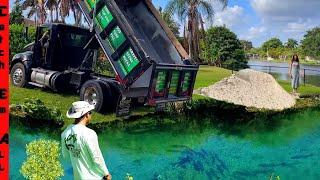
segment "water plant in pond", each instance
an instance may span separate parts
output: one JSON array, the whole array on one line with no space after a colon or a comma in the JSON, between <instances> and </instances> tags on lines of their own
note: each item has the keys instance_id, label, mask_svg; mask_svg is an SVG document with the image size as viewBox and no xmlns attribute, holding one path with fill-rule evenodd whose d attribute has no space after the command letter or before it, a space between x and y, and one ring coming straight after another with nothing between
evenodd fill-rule
<instances>
[{"instance_id":1,"label":"water plant in pond","mask_svg":"<svg viewBox=\"0 0 320 180\"><path fill-rule=\"evenodd\" d=\"M127 172L125 179L126 180L134 180L133 176L128 173Z\"/></svg>"},{"instance_id":2,"label":"water plant in pond","mask_svg":"<svg viewBox=\"0 0 320 180\"><path fill-rule=\"evenodd\" d=\"M178 177L178 179L222 179L226 177L229 172L229 169L225 161L221 159L217 153L213 151L209 151L204 149L195 150L190 148L185 147L182 151L177 161L173 163L165 169L161 175L165 179L174 179L174 177ZM174 168L174 172L170 171Z\"/></svg>"},{"instance_id":3,"label":"water plant in pond","mask_svg":"<svg viewBox=\"0 0 320 180\"><path fill-rule=\"evenodd\" d=\"M50 180L54 180L64 175L64 172L61 164L59 160L60 149L58 141L51 140L47 140L39 139L32 142L26 145L27 160L23 164L20 170L21 174L27 179L34 180L41 180L45 179Z\"/></svg>"}]
</instances>

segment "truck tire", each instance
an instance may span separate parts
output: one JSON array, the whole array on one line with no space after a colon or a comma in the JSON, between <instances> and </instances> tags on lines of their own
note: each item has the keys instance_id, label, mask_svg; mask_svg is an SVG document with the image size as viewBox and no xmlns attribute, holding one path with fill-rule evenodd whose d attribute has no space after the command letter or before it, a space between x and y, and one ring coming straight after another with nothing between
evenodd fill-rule
<instances>
[{"instance_id":1,"label":"truck tire","mask_svg":"<svg viewBox=\"0 0 320 180\"><path fill-rule=\"evenodd\" d=\"M10 74L10 78L11 82L14 86L21 87L25 87L27 83L26 71L26 67L21 63L19 62L15 64L14 65L11 69Z\"/></svg>"},{"instance_id":2,"label":"truck tire","mask_svg":"<svg viewBox=\"0 0 320 180\"><path fill-rule=\"evenodd\" d=\"M109 99L111 94L110 89L106 84L100 81L94 80L89 80L83 84L80 90L80 98L82 101L86 101L95 106L95 110L102 113L105 112L110 111L109 107L108 100Z\"/></svg>"}]
</instances>

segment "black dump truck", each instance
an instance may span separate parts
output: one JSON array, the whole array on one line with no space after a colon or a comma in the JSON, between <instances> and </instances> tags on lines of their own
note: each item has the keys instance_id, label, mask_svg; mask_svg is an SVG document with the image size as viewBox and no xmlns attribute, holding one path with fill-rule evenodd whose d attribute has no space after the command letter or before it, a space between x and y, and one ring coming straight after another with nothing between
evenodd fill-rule
<instances>
[{"instance_id":1,"label":"black dump truck","mask_svg":"<svg viewBox=\"0 0 320 180\"><path fill-rule=\"evenodd\" d=\"M80 99L95 105L96 110L100 112L111 111L116 111L118 115L123 115L128 113L131 105L134 100L146 105L162 107L168 102L185 101L191 99L196 76L199 66L191 63L189 56L164 22L150 0L79 0L77 2L90 28L86 29L62 24L50 24L37 27L36 37L33 43L25 47L24 52L15 55L10 64L10 75L12 84L21 87L30 85L62 91L73 89L80 91ZM98 50L103 51L111 65L115 75L111 77L97 73L93 70L98 60Z\"/></svg>"}]
</instances>

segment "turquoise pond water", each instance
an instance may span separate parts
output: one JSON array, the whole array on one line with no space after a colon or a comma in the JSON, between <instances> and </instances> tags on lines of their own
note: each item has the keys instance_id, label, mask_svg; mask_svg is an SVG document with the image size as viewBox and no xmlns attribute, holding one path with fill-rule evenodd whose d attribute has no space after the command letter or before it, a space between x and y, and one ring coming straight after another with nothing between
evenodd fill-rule
<instances>
[{"instance_id":1,"label":"turquoise pond water","mask_svg":"<svg viewBox=\"0 0 320 180\"><path fill-rule=\"evenodd\" d=\"M158 128L128 130L124 131L111 131L98 134L101 148L109 169L115 180L124 179L128 172L137 180L144 179L264 179L268 180L271 174L277 175L284 179L320 179L320 110L308 110L294 114L277 117L276 122L273 126L265 128L255 127L256 125L249 124L240 131L224 130L216 125L208 125L202 126L191 124ZM38 138L57 139L59 137L35 132L22 132L19 128L11 127L10 136L10 173L11 179L22 179L19 170L26 157L24 145ZM72 179L72 169L70 163L63 161L65 176L61 179Z\"/></svg>"}]
</instances>

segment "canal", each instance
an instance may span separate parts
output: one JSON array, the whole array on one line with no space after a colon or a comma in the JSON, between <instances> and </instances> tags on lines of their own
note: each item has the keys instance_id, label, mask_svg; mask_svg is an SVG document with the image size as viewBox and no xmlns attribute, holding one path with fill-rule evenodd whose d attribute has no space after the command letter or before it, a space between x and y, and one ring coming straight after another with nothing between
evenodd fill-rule
<instances>
[{"instance_id":1,"label":"canal","mask_svg":"<svg viewBox=\"0 0 320 180\"><path fill-rule=\"evenodd\" d=\"M125 130L118 130L106 131L98 134L101 149L109 169L115 179L124 179L127 173L131 174L134 178L139 180L162 179L194 179L198 180L215 179L268 179L273 174L278 176L282 179L320 179L320 110L308 110L288 115L275 116L272 120L273 124L261 128L261 124L249 123L236 131L232 128L225 129L214 123L204 123L213 122L211 117L202 119L201 123L196 123L190 119L183 123L167 126L156 126L145 128L129 128ZM19 170L26 157L25 145L33 140L40 138L59 140L59 134L54 135L46 133L25 130L21 127L11 126L10 131L10 179L22 179ZM68 161L62 160L66 175L61 179L72 179L72 170L71 165Z\"/></svg>"},{"instance_id":2,"label":"canal","mask_svg":"<svg viewBox=\"0 0 320 180\"><path fill-rule=\"evenodd\" d=\"M288 63L278 63L263 61L255 61L253 60L248 62L249 67L256 70L269 73L273 75L277 80L292 80L289 76L288 69ZM300 83L303 84L304 82L304 71L305 73L305 80L307 84L311 84L316 86L320 86L320 66L308 65L301 65L301 70ZM305 71L302 70L305 69Z\"/></svg>"}]
</instances>

